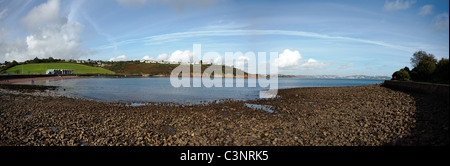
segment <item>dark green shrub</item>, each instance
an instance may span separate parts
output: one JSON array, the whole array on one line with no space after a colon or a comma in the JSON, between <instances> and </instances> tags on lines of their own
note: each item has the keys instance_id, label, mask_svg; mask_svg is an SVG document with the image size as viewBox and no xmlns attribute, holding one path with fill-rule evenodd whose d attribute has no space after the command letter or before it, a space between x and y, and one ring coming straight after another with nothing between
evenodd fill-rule
<instances>
[{"instance_id":1,"label":"dark green shrub","mask_svg":"<svg viewBox=\"0 0 450 166\"><path fill-rule=\"evenodd\" d=\"M395 72L394 73L392 76L393 80L408 81L411 79L409 74L408 71L407 71L403 69L400 70Z\"/></svg>"},{"instance_id":2,"label":"dark green shrub","mask_svg":"<svg viewBox=\"0 0 450 166\"><path fill-rule=\"evenodd\" d=\"M432 79L436 82L441 83L447 83L447 85L450 81L449 80L449 59L442 58L437 64L436 66L436 70L435 70L433 75L434 79Z\"/></svg>"},{"instance_id":3,"label":"dark green shrub","mask_svg":"<svg viewBox=\"0 0 450 166\"><path fill-rule=\"evenodd\" d=\"M411 74L412 80L419 81L429 81L432 79L433 75L433 73L436 69L436 64L432 61L427 60L423 60L419 62L419 63L411 72Z\"/></svg>"}]
</instances>

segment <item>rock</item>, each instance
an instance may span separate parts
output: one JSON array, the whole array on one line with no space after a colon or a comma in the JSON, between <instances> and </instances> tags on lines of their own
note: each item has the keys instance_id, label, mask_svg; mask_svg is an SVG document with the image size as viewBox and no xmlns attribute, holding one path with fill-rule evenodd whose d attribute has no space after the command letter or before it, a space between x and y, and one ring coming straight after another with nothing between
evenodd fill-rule
<instances>
[{"instance_id":1,"label":"rock","mask_svg":"<svg viewBox=\"0 0 450 166\"><path fill-rule=\"evenodd\" d=\"M91 145L141 146L148 145L182 146L189 145L281 145L285 146L310 145L333 145L338 146L349 145L374 146L391 144L395 143L399 145L448 145L448 135L438 133L448 133L448 104L432 98L424 94L412 94L396 91L378 86L369 85L360 87L306 88L279 90L280 98L251 101L259 105L269 105L282 111L275 114L268 114L262 111L253 111L243 106L246 101L231 101L225 100L218 103L195 105L179 106L171 104L152 104L136 107L130 107L109 103L85 100L54 97L45 98L34 96L23 96L6 94L0 89L0 96L1 120L0 130L2 138L0 145L80 145L84 146ZM26 119L25 115L34 115ZM304 101L314 101L314 103L308 103Z\"/></svg>"}]
</instances>

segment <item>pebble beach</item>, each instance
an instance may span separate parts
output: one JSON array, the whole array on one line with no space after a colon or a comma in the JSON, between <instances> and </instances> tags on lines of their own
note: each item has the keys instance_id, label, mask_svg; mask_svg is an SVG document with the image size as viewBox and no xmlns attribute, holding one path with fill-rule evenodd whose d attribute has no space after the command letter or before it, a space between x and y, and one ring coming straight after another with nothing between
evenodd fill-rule
<instances>
[{"instance_id":1,"label":"pebble beach","mask_svg":"<svg viewBox=\"0 0 450 166\"><path fill-rule=\"evenodd\" d=\"M378 85L343 87L300 88L279 90L277 98L248 101L235 101L227 100L196 105L180 105L168 103L149 103L134 105L127 103L97 101L71 98L55 95L47 88L26 88L9 85L0 87L0 146L268 146L370 146L449 145L449 107L448 100L427 94L397 91ZM270 112L259 108L271 108Z\"/></svg>"}]
</instances>

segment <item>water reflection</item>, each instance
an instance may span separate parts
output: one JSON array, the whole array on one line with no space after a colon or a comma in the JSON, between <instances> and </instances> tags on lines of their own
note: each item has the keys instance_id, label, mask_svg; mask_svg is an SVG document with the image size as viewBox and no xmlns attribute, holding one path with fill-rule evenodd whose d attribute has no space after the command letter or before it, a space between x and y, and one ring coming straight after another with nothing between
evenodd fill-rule
<instances>
[{"instance_id":1,"label":"water reflection","mask_svg":"<svg viewBox=\"0 0 450 166\"><path fill-rule=\"evenodd\" d=\"M256 109L265 111L271 113L275 113L277 112L271 109L273 109L272 107L274 106L266 105L261 105L255 104L245 103L245 107L246 106L252 109Z\"/></svg>"},{"instance_id":2,"label":"water reflection","mask_svg":"<svg viewBox=\"0 0 450 166\"><path fill-rule=\"evenodd\" d=\"M222 80L223 86L210 88L204 87L183 87L175 88L170 83L170 78L165 77L161 78L86 78L74 79L50 80L34 83L37 84L60 87L57 91L58 94L74 97L88 99L117 102L115 101L133 103L128 106L142 106L138 103L153 102L165 102L181 104L200 104L208 102L223 101L228 99L235 100L253 100L258 99L261 91L267 91L270 87L248 87L248 79L243 79L245 86L241 87L231 86L230 82L235 84L239 78L225 78ZM296 78L279 78L278 85L279 89L303 87L320 87L343 86L354 86L376 84L383 82L383 80L368 80L346 79L318 79ZM202 78L191 78L191 84L196 79ZM269 94L267 95L275 98L277 95Z\"/></svg>"}]
</instances>

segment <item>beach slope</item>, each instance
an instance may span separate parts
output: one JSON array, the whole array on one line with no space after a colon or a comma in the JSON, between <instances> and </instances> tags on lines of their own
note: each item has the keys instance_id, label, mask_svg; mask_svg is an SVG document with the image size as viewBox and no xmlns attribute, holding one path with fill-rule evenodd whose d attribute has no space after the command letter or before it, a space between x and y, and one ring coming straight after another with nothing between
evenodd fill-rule
<instances>
[{"instance_id":1,"label":"beach slope","mask_svg":"<svg viewBox=\"0 0 450 166\"><path fill-rule=\"evenodd\" d=\"M185 106L158 103L139 106L128 106L122 103L112 103L50 96L45 93L51 93L43 89L39 92L23 92L10 86L0 88L0 145L23 145L96 146L100 145L127 146L160 145L164 146L187 145L201 146L214 145L242 145L263 146L267 145L280 146L288 145L297 146L323 145L344 146L417 145L448 145L449 106L448 101L444 101L431 95L396 91L377 85L350 87L307 88L288 89L279 91L280 98L252 101L227 101L205 105L193 105ZM273 113L246 106L250 104L271 106Z\"/></svg>"}]
</instances>

